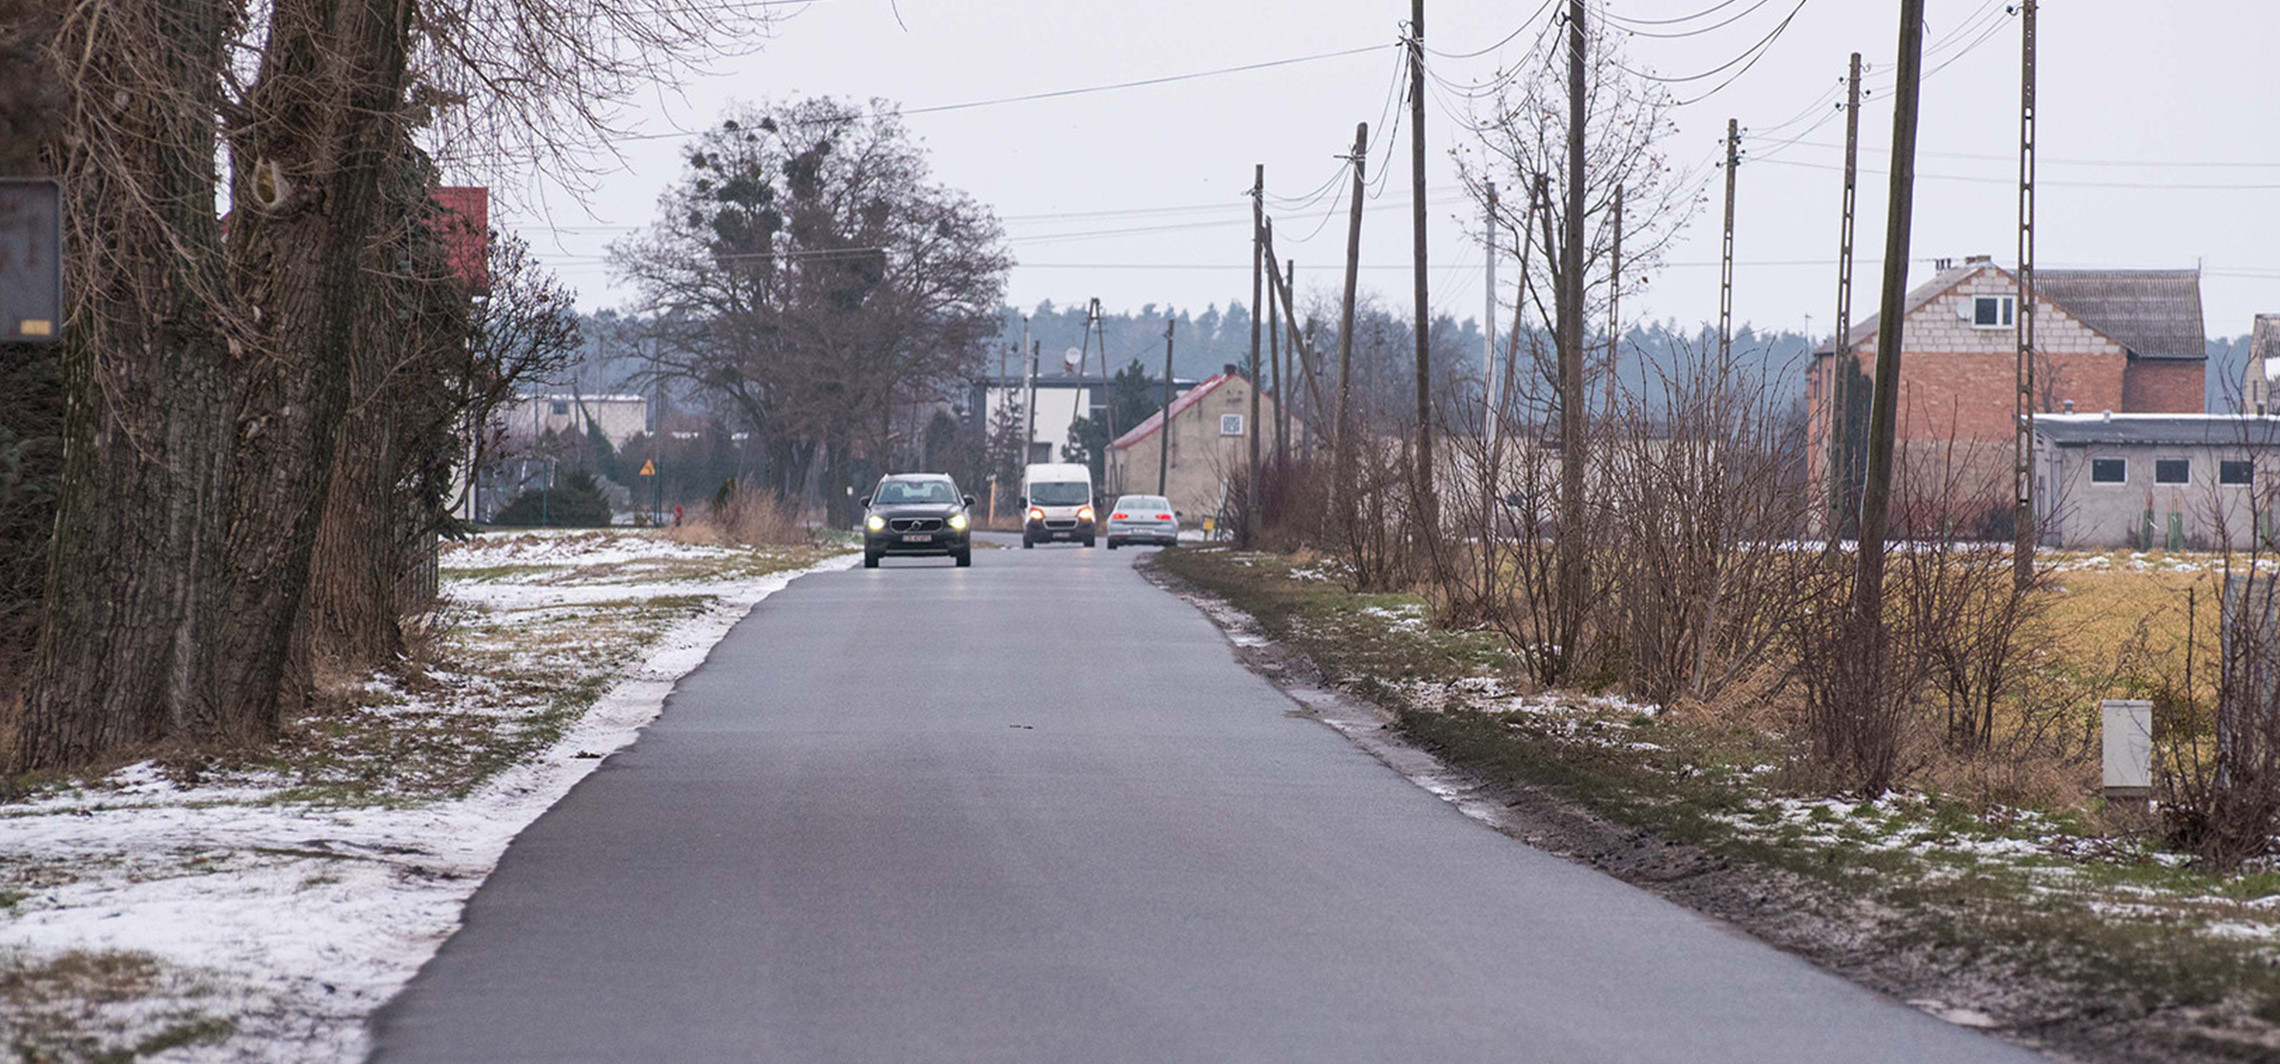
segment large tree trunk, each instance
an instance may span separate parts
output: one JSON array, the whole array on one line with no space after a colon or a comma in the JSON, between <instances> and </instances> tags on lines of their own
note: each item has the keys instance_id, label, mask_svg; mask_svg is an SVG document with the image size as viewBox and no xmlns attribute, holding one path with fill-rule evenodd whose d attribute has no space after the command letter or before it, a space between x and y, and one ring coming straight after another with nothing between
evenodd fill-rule
<instances>
[{"instance_id":1,"label":"large tree trunk","mask_svg":"<svg viewBox=\"0 0 2280 1064\"><path fill-rule=\"evenodd\" d=\"M360 524L384 545L394 528L387 512L395 465L390 424L359 424L355 436L339 433L356 375L376 392L402 342L359 342L357 321L374 301L360 274L386 219L381 185L401 136L398 115L406 64L409 5L403 0L278 0L251 109L256 119L240 146L236 190L243 227L232 235L232 260L265 329L268 358L245 381L248 415L235 455L245 479L233 517L229 554L233 611L242 620L215 642L216 687L231 714L274 723L283 681L305 677L308 663L297 658L340 635L393 650L393 552L341 563L355 571L337 575L356 589L303 616L303 604L321 521L332 525L338 552L362 551ZM357 482L333 489L335 462L356 470ZM374 402L359 411L384 419L387 402ZM310 638L294 638L294 625L311 622ZM327 518L326 510L337 503L353 512ZM336 455L336 441L355 453Z\"/></svg>"},{"instance_id":2,"label":"large tree trunk","mask_svg":"<svg viewBox=\"0 0 2280 1064\"><path fill-rule=\"evenodd\" d=\"M68 127L76 144L64 176L73 311L67 325L65 357L70 397L60 507L30 688L10 762L18 771L87 762L124 747L215 727L211 703L194 678L226 507L220 462L227 445L227 295L220 265L215 173L217 84L235 11L225 0L132 0L74 11L60 27L58 53L104 57L81 67L69 88Z\"/></svg>"},{"instance_id":3,"label":"large tree trunk","mask_svg":"<svg viewBox=\"0 0 2280 1064\"><path fill-rule=\"evenodd\" d=\"M236 9L224 0L126 0L76 13L64 26L64 51L104 57L78 70L72 126L80 147L68 176L77 309L72 322L72 437L40 651L12 762L21 770L93 761L122 748L164 739L197 742L261 739L274 731L346 390L360 257L376 226L378 185L401 94L409 10L402 0L286 0L275 5L246 131L232 143L238 170L226 256L214 208L218 85Z\"/></svg>"}]
</instances>

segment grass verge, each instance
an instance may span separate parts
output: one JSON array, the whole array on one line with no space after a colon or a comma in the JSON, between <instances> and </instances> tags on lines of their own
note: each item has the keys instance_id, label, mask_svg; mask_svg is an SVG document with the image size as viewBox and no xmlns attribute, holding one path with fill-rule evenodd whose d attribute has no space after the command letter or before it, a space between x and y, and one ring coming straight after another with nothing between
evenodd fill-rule
<instances>
[{"instance_id":1,"label":"grass verge","mask_svg":"<svg viewBox=\"0 0 2280 1064\"><path fill-rule=\"evenodd\" d=\"M1512 808L1530 840L1749 930L1769 941L1943 1017L2089 1061L2280 1061L2280 869L2205 876L2160 847L2143 818L2093 807L2016 807L1923 790L1860 803L1815 792L1788 722L1744 709L1667 711L1609 696L1530 690L1514 657L1492 633L1441 628L1422 596L1354 594L1339 584L1336 566L1319 559L1188 547L1156 555L1158 571L1251 615L1265 634L1304 659L1318 681L1389 712L1406 739L1483 781Z\"/></svg>"}]
</instances>

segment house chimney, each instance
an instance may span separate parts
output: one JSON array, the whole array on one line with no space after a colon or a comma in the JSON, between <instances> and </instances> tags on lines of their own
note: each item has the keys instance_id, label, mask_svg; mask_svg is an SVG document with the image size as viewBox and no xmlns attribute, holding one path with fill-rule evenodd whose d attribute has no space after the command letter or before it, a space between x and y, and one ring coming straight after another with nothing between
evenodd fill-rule
<instances>
[{"instance_id":1,"label":"house chimney","mask_svg":"<svg viewBox=\"0 0 2280 1064\"><path fill-rule=\"evenodd\" d=\"M2071 415L2075 412L2075 401L2071 399L2066 399L2062 401L2064 413Z\"/></svg>"},{"instance_id":2,"label":"house chimney","mask_svg":"<svg viewBox=\"0 0 2280 1064\"><path fill-rule=\"evenodd\" d=\"M1239 367L1235 364L1231 363L1223 364L1223 373L1228 376L1235 376L1239 375Z\"/></svg>"},{"instance_id":3,"label":"house chimney","mask_svg":"<svg viewBox=\"0 0 2280 1064\"><path fill-rule=\"evenodd\" d=\"M1993 260L1991 255L1980 254L1967 256L1965 260L1965 265L1969 266L1976 265L1991 265Z\"/></svg>"}]
</instances>

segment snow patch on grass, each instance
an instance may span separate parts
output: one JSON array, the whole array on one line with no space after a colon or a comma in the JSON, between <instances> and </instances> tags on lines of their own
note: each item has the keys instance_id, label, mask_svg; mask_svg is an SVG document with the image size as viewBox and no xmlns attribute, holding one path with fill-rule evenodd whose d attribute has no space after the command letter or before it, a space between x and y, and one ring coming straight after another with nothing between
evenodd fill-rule
<instances>
[{"instance_id":1,"label":"snow patch on grass","mask_svg":"<svg viewBox=\"0 0 2280 1064\"><path fill-rule=\"evenodd\" d=\"M749 551L679 545L650 535L616 533L485 537L446 553L444 593L482 619L417 690L384 680L366 685L347 722L360 738L430 729L441 751L472 742L494 759L323 747L305 763L230 767L189 782L150 762L0 809L0 976L18 980L76 956L145 958L158 972L125 997L146 1019L83 1001L81 1029L52 1029L0 997L0 1037L67 1039L87 1052L137 1052L149 1039L175 1040L169 1060L356 1061L365 1053L364 1018L394 994L457 927L462 907L513 838L658 714L668 693L753 606L807 571L848 568L854 558L783 554L771 560ZM628 569L712 559L711 567L665 583L604 583ZM530 659L537 657L555 682L533 687ZM530 572L499 572L503 564L536 566Z\"/></svg>"}]
</instances>

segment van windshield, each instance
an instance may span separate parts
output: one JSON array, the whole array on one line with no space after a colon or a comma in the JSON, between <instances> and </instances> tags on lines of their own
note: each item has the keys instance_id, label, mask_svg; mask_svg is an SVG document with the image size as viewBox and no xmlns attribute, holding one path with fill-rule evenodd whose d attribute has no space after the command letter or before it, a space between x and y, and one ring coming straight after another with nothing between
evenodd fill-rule
<instances>
[{"instance_id":1,"label":"van windshield","mask_svg":"<svg viewBox=\"0 0 2280 1064\"><path fill-rule=\"evenodd\" d=\"M1082 482L1041 482L1030 485L1029 503L1033 505L1063 506L1082 505L1091 502L1090 484Z\"/></svg>"}]
</instances>

